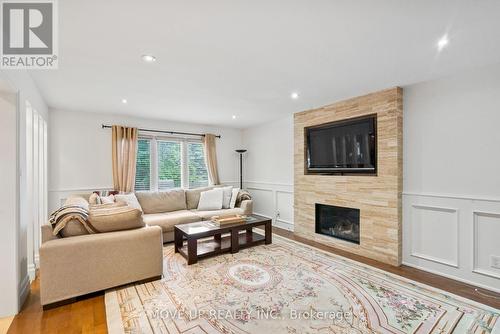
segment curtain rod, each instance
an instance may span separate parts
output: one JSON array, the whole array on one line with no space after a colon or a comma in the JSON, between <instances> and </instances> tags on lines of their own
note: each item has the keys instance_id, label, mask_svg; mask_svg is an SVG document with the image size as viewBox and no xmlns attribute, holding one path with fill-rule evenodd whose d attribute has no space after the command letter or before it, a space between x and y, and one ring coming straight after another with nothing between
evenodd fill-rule
<instances>
[{"instance_id":1,"label":"curtain rod","mask_svg":"<svg viewBox=\"0 0 500 334\"><path fill-rule=\"evenodd\" d=\"M181 132L172 131L156 130L148 129L138 128L139 131L146 132L162 133L176 135L184 135L199 136L203 137L206 135L204 134L195 133ZM112 126L102 124L102 129L108 128L112 128ZM221 135L217 135L214 137L221 138Z\"/></svg>"}]
</instances>

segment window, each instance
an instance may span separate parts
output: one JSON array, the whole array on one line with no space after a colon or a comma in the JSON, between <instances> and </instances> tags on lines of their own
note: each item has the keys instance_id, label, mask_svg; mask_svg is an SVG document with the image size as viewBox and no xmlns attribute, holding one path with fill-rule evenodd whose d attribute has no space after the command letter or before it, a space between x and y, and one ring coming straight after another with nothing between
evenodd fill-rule
<instances>
[{"instance_id":1,"label":"window","mask_svg":"<svg viewBox=\"0 0 500 334\"><path fill-rule=\"evenodd\" d=\"M138 139L138 145L136 163L136 169L135 190L140 191L146 190L150 190L151 182L151 141L146 139Z\"/></svg>"},{"instance_id":2,"label":"window","mask_svg":"<svg viewBox=\"0 0 500 334\"><path fill-rule=\"evenodd\" d=\"M157 141L158 181L158 190L163 190L181 187L181 142L163 141Z\"/></svg>"},{"instance_id":3,"label":"window","mask_svg":"<svg viewBox=\"0 0 500 334\"><path fill-rule=\"evenodd\" d=\"M207 170L204 158L204 151L203 144L198 141L184 139L156 138L140 138L138 141L138 147L136 167L136 180L135 185L137 191L150 190L164 190L176 188L193 188L207 186L209 182Z\"/></svg>"},{"instance_id":4,"label":"window","mask_svg":"<svg viewBox=\"0 0 500 334\"><path fill-rule=\"evenodd\" d=\"M204 157L203 144L201 143L188 143L188 162L189 188L194 188L206 186L208 185L208 175Z\"/></svg>"}]
</instances>

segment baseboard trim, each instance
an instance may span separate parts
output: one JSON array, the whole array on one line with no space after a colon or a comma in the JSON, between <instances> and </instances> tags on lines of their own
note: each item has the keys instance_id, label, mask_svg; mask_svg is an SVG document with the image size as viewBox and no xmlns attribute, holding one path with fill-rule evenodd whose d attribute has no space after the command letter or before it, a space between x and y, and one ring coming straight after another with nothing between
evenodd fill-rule
<instances>
[{"instance_id":1,"label":"baseboard trim","mask_svg":"<svg viewBox=\"0 0 500 334\"><path fill-rule=\"evenodd\" d=\"M26 300L29 294L30 290L30 280L29 275L26 275L20 283L19 290L19 303L17 312L18 311L19 312L22 306Z\"/></svg>"},{"instance_id":2,"label":"baseboard trim","mask_svg":"<svg viewBox=\"0 0 500 334\"><path fill-rule=\"evenodd\" d=\"M271 216L255 212L253 213L256 215L258 215L272 220L272 225L289 231L294 231L294 227L293 223L278 219L271 217Z\"/></svg>"},{"instance_id":3,"label":"baseboard trim","mask_svg":"<svg viewBox=\"0 0 500 334\"><path fill-rule=\"evenodd\" d=\"M468 280L462 278L457 276L444 273L436 270L428 269L428 268L403 261L402 264L410 267L414 268L437 275L451 279L477 287L487 290L494 291L492 292L500 293L500 289L495 287L482 284L478 282L475 282Z\"/></svg>"},{"instance_id":4,"label":"baseboard trim","mask_svg":"<svg viewBox=\"0 0 500 334\"><path fill-rule=\"evenodd\" d=\"M273 226L281 228L286 230L289 231L293 232L294 231L294 227L293 223L283 221L283 220L276 219L273 223Z\"/></svg>"},{"instance_id":5,"label":"baseboard trim","mask_svg":"<svg viewBox=\"0 0 500 334\"><path fill-rule=\"evenodd\" d=\"M35 264L29 264L28 267L28 276L31 283L35 278L36 276L36 271Z\"/></svg>"}]
</instances>

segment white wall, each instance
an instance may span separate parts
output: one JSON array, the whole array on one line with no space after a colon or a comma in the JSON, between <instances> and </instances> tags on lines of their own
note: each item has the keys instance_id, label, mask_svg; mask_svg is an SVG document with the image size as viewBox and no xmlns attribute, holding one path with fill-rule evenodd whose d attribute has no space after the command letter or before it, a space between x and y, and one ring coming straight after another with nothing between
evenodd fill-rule
<instances>
[{"instance_id":1,"label":"white wall","mask_svg":"<svg viewBox=\"0 0 500 334\"><path fill-rule=\"evenodd\" d=\"M33 222L30 208L27 208L26 193L26 172L25 167L27 162L26 147L26 126L25 112L28 100L46 120L48 115L48 108L31 77L26 71L15 71L0 71L0 79L17 91L16 112L16 122L0 122L3 131L3 127L7 127L6 136L10 135L12 130L16 132L15 140L9 137L9 141L4 143L17 151L14 159L6 159L2 161L6 169L10 164L16 164L16 174L12 176L15 183L15 189L9 190L3 187L4 193L9 193L9 198L16 200L9 209L15 209L17 214L14 221L1 221L2 227L6 229L1 234L7 236L14 245L8 244L15 249L0 253L0 257L2 265L2 276L15 275L16 286L7 286L0 282L0 291L13 292L17 295L17 300L12 300L8 298L0 298L0 317L17 313L29 292L29 279L27 270L28 264L28 228ZM13 255L15 260L15 268L10 266ZM1 117L8 117L7 114ZM31 251L34 251L31 244ZM1 312L9 312L4 314Z\"/></svg>"},{"instance_id":2,"label":"white wall","mask_svg":"<svg viewBox=\"0 0 500 334\"><path fill-rule=\"evenodd\" d=\"M17 139L17 94L13 92L0 91L0 149L2 153L2 162L0 165L0 188L3 190L0 193L0 256L2 271L2 275L0 275L0 287L2 291L2 297L0 303L0 318L17 313L18 297L18 278L17 247L17 233L16 224L18 224L17 199L17 147L16 143Z\"/></svg>"},{"instance_id":3,"label":"white wall","mask_svg":"<svg viewBox=\"0 0 500 334\"><path fill-rule=\"evenodd\" d=\"M500 291L500 268L491 267L492 256L500 257L500 133L500 64L467 72L442 79L409 86L404 88L404 148L403 243L404 253L403 260L406 264Z\"/></svg>"},{"instance_id":4,"label":"white wall","mask_svg":"<svg viewBox=\"0 0 500 334\"><path fill-rule=\"evenodd\" d=\"M70 112L51 109L49 122L51 130L49 134L49 158L51 163L49 177L49 206L50 210L57 208L63 199L70 193L112 188L111 135L111 129L102 129L100 124L113 125L113 124L160 130L219 134L223 137L216 140L219 175L222 183L235 183L238 179L238 155L234 150L241 147L241 130L237 129L208 126L139 118L121 115L106 114L83 112Z\"/></svg>"},{"instance_id":5,"label":"white wall","mask_svg":"<svg viewBox=\"0 0 500 334\"><path fill-rule=\"evenodd\" d=\"M491 267L492 255L500 256L500 64L462 73L451 77L404 87L404 146L403 243L405 264L495 290L500 292L500 269ZM243 131L243 146L249 150L246 157L246 182L256 201L255 212L272 217L279 213L286 223L275 220L274 225L293 229L293 117L288 117Z\"/></svg>"},{"instance_id":6,"label":"white wall","mask_svg":"<svg viewBox=\"0 0 500 334\"><path fill-rule=\"evenodd\" d=\"M243 131L243 147L248 150L244 158L244 185L251 193L254 199L254 211L259 214L273 218L273 225L293 231L293 115L285 117L256 127L248 128Z\"/></svg>"}]
</instances>

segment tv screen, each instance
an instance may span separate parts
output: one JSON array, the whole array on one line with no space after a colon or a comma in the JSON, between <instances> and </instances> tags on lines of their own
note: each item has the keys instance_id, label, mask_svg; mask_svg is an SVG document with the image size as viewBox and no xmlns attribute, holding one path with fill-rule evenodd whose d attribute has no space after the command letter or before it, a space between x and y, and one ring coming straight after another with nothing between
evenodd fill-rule
<instances>
[{"instance_id":1,"label":"tv screen","mask_svg":"<svg viewBox=\"0 0 500 334\"><path fill-rule=\"evenodd\" d=\"M313 173L347 173L349 172L376 173L376 115L371 116L343 121L342 121L306 128L307 150L306 162L307 166L307 171Z\"/></svg>"}]
</instances>

